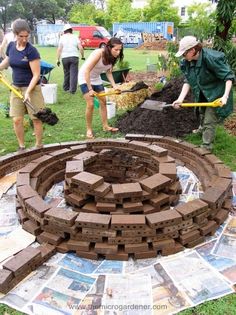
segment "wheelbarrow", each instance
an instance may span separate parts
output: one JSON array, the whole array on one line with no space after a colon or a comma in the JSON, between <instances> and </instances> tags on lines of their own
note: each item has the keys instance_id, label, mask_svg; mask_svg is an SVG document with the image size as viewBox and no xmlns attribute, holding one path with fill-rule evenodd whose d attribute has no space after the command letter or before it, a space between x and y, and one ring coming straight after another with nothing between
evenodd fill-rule
<instances>
[{"instance_id":1,"label":"wheelbarrow","mask_svg":"<svg viewBox=\"0 0 236 315\"><path fill-rule=\"evenodd\" d=\"M54 65L48 63L44 61L40 61L40 83L46 84L50 81L49 80L52 69L54 69Z\"/></svg>"},{"instance_id":2,"label":"wheelbarrow","mask_svg":"<svg viewBox=\"0 0 236 315\"><path fill-rule=\"evenodd\" d=\"M148 99L143 102L143 103L140 107L140 108L152 110L161 111L166 108L173 107L173 105L171 104L166 104L166 102L157 101L153 100L148 100ZM189 107L221 107L222 105L221 99L219 98L212 102L193 103L183 103L179 106L182 108Z\"/></svg>"},{"instance_id":3,"label":"wheelbarrow","mask_svg":"<svg viewBox=\"0 0 236 315\"><path fill-rule=\"evenodd\" d=\"M138 81L140 82L135 83L135 85L131 88L127 90L117 90L105 92L100 92L95 94L96 97L108 96L111 95L117 95L125 93L135 92L142 89L146 89L148 88L148 84L147 86L143 81Z\"/></svg>"},{"instance_id":4,"label":"wheelbarrow","mask_svg":"<svg viewBox=\"0 0 236 315\"><path fill-rule=\"evenodd\" d=\"M50 108L45 108L38 111L35 108L28 100L24 101L24 96L15 88L4 78L3 77L2 73L0 71L0 82L2 83L8 88L18 97L22 100L25 105L31 109L34 113L33 115L43 122L48 124L51 125L55 125L59 120L56 114L52 112Z\"/></svg>"}]
</instances>

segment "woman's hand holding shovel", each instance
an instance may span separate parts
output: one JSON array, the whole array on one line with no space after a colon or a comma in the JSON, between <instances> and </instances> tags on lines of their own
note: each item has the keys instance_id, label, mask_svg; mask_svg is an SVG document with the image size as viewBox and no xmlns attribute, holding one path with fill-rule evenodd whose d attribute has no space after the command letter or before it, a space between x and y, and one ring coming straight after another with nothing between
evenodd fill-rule
<instances>
[{"instance_id":1,"label":"woman's hand holding shovel","mask_svg":"<svg viewBox=\"0 0 236 315\"><path fill-rule=\"evenodd\" d=\"M183 101L178 99L176 100L172 103L172 105L174 108L175 109L180 109L181 107L181 103L182 105Z\"/></svg>"}]
</instances>

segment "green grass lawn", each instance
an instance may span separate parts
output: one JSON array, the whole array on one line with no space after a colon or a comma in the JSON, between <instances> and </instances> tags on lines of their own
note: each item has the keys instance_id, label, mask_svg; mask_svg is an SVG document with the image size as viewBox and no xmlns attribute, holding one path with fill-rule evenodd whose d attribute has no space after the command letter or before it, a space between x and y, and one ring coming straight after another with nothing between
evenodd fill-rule
<instances>
[{"instance_id":1,"label":"green grass lawn","mask_svg":"<svg viewBox=\"0 0 236 315\"><path fill-rule=\"evenodd\" d=\"M63 72L62 67L55 67L51 72L50 79L50 83L58 83L57 103L50 105L52 111L56 112L60 120L58 124L54 126L44 125L44 143L55 143L67 141L80 140L85 139L85 132L86 132L84 115L85 109L85 103L79 91L74 95L64 93L62 89ZM17 142L12 127L11 119L5 117L5 113L1 105L8 105L9 93L6 87L0 84L0 122L1 128L0 155L4 155L17 150ZM232 315L236 314L236 299L235 295L230 295L213 301L207 302L194 308L181 312L182 315L219 315ZM218 156L221 160L233 170L236 171L236 138L228 134L221 125L217 129L217 135L213 153ZM131 67L133 71L146 71L147 58L149 58L150 62L155 64L158 52L156 51L146 51L131 49L124 49L125 60L129 61ZM56 48L52 47L38 47L42 60L56 65ZM98 112L95 108L95 113L93 119L93 127L96 137L118 137L123 136L121 133L116 135L108 134L103 132ZM26 146L30 147L34 146L34 139L30 125L26 118L25 125L25 130ZM7 314L23 314L0 304L0 315ZM201 139L198 135L189 135L186 140L200 145ZM88 56L92 50L85 50L85 56ZM9 78L9 72L5 71L6 76Z\"/></svg>"}]
</instances>

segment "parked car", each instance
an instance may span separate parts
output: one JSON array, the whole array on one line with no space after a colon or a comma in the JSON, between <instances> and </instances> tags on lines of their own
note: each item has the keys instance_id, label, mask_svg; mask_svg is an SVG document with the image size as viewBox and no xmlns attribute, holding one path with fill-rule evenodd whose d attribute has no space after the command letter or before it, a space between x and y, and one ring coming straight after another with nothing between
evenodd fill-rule
<instances>
[{"instance_id":1,"label":"parked car","mask_svg":"<svg viewBox=\"0 0 236 315\"><path fill-rule=\"evenodd\" d=\"M103 27L99 26L75 26L73 27L74 33L78 32L78 35L80 38L83 48L100 48L105 46L108 41L111 37L111 36L107 30Z\"/></svg>"}]
</instances>

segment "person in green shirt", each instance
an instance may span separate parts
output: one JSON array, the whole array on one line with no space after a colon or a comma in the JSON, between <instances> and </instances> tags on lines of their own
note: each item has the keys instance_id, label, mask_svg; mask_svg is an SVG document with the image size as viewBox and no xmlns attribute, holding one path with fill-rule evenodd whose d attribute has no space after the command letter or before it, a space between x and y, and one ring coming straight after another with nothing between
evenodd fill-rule
<instances>
[{"instance_id":1,"label":"person in green shirt","mask_svg":"<svg viewBox=\"0 0 236 315\"><path fill-rule=\"evenodd\" d=\"M219 98L221 99L222 107L199 107L200 115L200 126L198 131L202 133L202 143L201 147L211 150L213 146L213 142L215 137L215 131L217 123L224 120L233 110L233 92L232 85L235 78L234 74L227 62L224 53L211 49L203 48L201 43L193 36L184 36L179 43L179 49L175 56L179 57L183 57L180 67L185 79L181 92L177 100L173 102L174 108L179 108L183 102L190 89L192 90L195 102L211 102Z\"/></svg>"}]
</instances>

